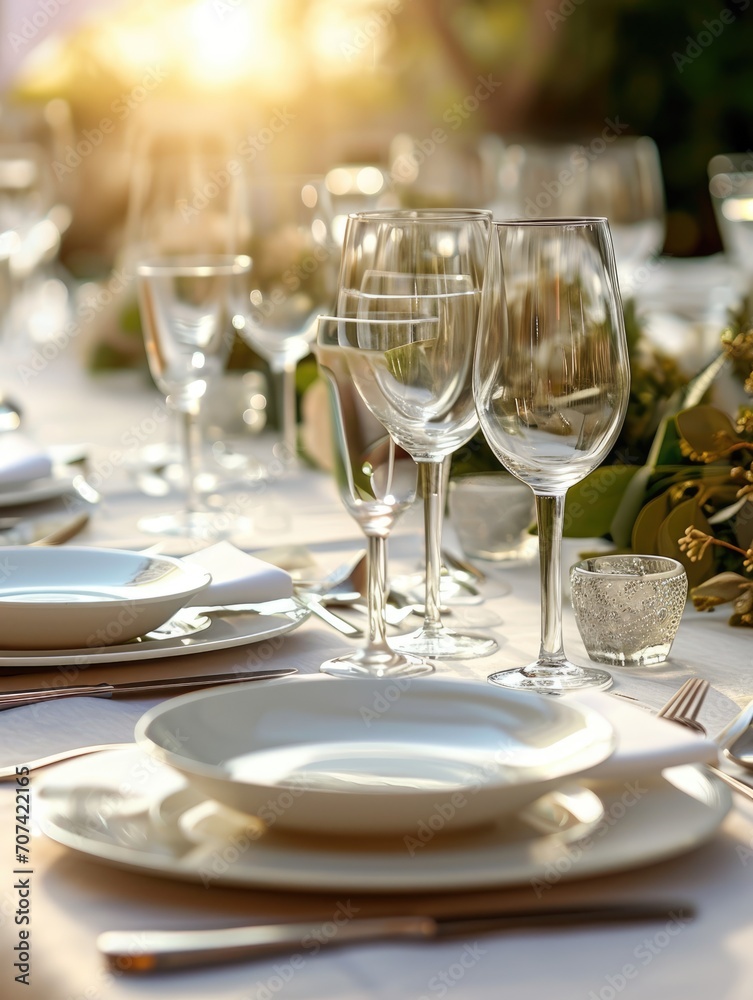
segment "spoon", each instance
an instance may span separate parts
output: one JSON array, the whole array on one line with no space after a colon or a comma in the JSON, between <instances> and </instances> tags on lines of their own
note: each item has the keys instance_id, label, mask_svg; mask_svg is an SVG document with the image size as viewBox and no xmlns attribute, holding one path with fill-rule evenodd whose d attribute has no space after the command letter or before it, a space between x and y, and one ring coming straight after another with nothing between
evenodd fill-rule
<instances>
[{"instance_id":1,"label":"spoon","mask_svg":"<svg viewBox=\"0 0 753 1000\"><path fill-rule=\"evenodd\" d=\"M0 432L17 430L21 423L21 409L13 399L0 393Z\"/></svg>"},{"instance_id":2,"label":"spoon","mask_svg":"<svg viewBox=\"0 0 753 1000\"><path fill-rule=\"evenodd\" d=\"M738 765L749 770L753 770L753 702L751 702L740 714L721 736L723 753L726 758Z\"/></svg>"}]
</instances>

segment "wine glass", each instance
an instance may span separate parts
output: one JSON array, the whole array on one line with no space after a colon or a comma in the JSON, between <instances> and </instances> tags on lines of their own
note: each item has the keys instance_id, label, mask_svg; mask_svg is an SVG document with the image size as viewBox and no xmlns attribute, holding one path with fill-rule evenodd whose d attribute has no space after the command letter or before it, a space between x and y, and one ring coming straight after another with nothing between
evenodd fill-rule
<instances>
[{"instance_id":1,"label":"wine glass","mask_svg":"<svg viewBox=\"0 0 753 1000\"><path fill-rule=\"evenodd\" d=\"M242 307L244 283L252 262L247 257L227 255L169 256L147 259L136 267L140 311L149 366L155 382L165 395L168 407L182 418L186 498L185 511L142 519L138 524L142 531L211 540L248 527L248 523L224 513L202 509L196 489L198 450L198 421L201 401L210 379L221 374L232 346L235 319Z\"/></svg>"},{"instance_id":2,"label":"wine glass","mask_svg":"<svg viewBox=\"0 0 753 1000\"><path fill-rule=\"evenodd\" d=\"M568 661L563 650L560 569L565 492L600 464L616 440L626 412L630 381L628 355L613 247L606 218L574 218L492 224L474 367L473 386L481 427L492 450L509 471L531 487L535 495L539 535L541 576L541 644L538 659L525 667L495 673L488 679L503 686L557 694L585 687L607 688L613 680L607 671L577 666Z\"/></svg>"},{"instance_id":3,"label":"wine glass","mask_svg":"<svg viewBox=\"0 0 753 1000\"><path fill-rule=\"evenodd\" d=\"M233 150L214 137L199 133L190 136L165 127L160 133L149 129L135 139L123 236L118 255L118 266L128 274L135 274L140 262L153 257L174 256L200 258L210 255L238 254L234 224L238 192L238 177L228 170ZM154 469L166 487L176 485L180 490L187 487L182 481L185 465L181 457L181 431L176 414L172 414L165 443L148 442L133 457L137 470L146 469L154 480ZM191 489L216 489L223 471L207 454L201 425L195 428L198 476Z\"/></svg>"},{"instance_id":4,"label":"wine glass","mask_svg":"<svg viewBox=\"0 0 753 1000\"><path fill-rule=\"evenodd\" d=\"M332 311L340 252L332 237L332 214L326 186L323 179L283 175L266 177L248 175L242 178L240 204L237 217L237 247L254 261L243 324L238 328L242 338L267 361L276 380L276 393L283 450L280 457L287 465L294 465L297 453L297 429L295 376L297 363L309 353L316 334L318 314Z\"/></svg>"},{"instance_id":5,"label":"wine glass","mask_svg":"<svg viewBox=\"0 0 753 1000\"><path fill-rule=\"evenodd\" d=\"M343 349L339 347L338 331L349 325L357 324L359 320L321 316L319 320L315 352L320 370L326 378L329 387L335 440L334 465L335 476L345 508L357 522L367 538L367 566L368 644L363 648L327 661L319 668L322 672L339 676L362 677L410 676L434 672L434 666L419 656L396 652L387 642L384 615L387 573L387 538L399 516L413 504L417 489L417 466L363 406L354 389ZM391 329L401 324L387 320L381 325L389 330L386 336L399 336Z\"/></svg>"},{"instance_id":6,"label":"wine glass","mask_svg":"<svg viewBox=\"0 0 753 1000\"><path fill-rule=\"evenodd\" d=\"M491 636L457 631L444 626L439 613L440 554L446 478L443 474L444 459L471 437L478 426L470 387L480 294L491 218L488 212L469 210L418 210L389 213L361 213L351 216L346 227L338 299L338 315L358 317L360 323L343 325L340 334L353 381L363 400L396 441L419 465L425 516L426 566L425 620L415 633L392 640L393 648L431 658L463 658L491 654L498 646Z\"/></svg>"},{"instance_id":7,"label":"wine glass","mask_svg":"<svg viewBox=\"0 0 753 1000\"><path fill-rule=\"evenodd\" d=\"M601 153L591 158L584 176L587 184L582 211L584 215L606 217L610 226L621 290L624 297L633 297L648 275L645 267L662 249L665 234L664 195L661 165L658 150L653 140L647 136L613 138Z\"/></svg>"}]
</instances>

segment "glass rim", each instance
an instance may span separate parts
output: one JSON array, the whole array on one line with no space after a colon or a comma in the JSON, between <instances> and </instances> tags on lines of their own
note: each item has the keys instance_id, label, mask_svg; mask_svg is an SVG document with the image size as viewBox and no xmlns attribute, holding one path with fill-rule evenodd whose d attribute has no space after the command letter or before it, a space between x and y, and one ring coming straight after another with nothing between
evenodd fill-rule
<instances>
[{"instance_id":1,"label":"glass rim","mask_svg":"<svg viewBox=\"0 0 753 1000\"><path fill-rule=\"evenodd\" d=\"M550 217L539 219L523 219L493 220L492 224L495 229L519 227L534 227L539 226L543 228L559 227L582 228L604 224L608 225L608 218L604 216L580 216L564 217Z\"/></svg>"},{"instance_id":2,"label":"glass rim","mask_svg":"<svg viewBox=\"0 0 753 1000\"><path fill-rule=\"evenodd\" d=\"M646 553L607 553L582 560L571 567L571 575L580 575L584 577L626 581L639 579L654 580L668 579L687 574L685 568L681 562L671 557ZM660 563L665 564L666 568L644 573L628 572L613 572L600 570L593 565L613 559L650 559Z\"/></svg>"},{"instance_id":3,"label":"glass rim","mask_svg":"<svg viewBox=\"0 0 753 1000\"><path fill-rule=\"evenodd\" d=\"M136 266L136 274L141 277L149 277L174 275L203 276L210 274L225 275L238 275L248 273L253 263L249 256L241 254L211 254L207 255L195 254L152 256L139 260Z\"/></svg>"},{"instance_id":4,"label":"glass rim","mask_svg":"<svg viewBox=\"0 0 753 1000\"><path fill-rule=\"evenodd\" d=\"M492 210L459 208L455 209L438 209L426 208L418 209L371 210L366 211L348 213L348 220L412 223L417 224L423 222L450 222L486 220L494 222Z\"/></svg>"}]
</instances>

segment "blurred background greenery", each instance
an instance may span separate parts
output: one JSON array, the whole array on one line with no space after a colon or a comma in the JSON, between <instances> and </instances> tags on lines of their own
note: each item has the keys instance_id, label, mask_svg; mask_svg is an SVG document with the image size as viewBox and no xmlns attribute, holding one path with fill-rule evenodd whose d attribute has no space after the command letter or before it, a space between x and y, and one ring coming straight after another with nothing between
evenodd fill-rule
<instances>
[{"instance_id":1,"label":"blurred background greenery","mask_svg":"<svg viewBox=\"0 0 753 1000\"><path fill-rule=\"evenodd\" d=\"M69 176L57 178L75 183L73 223L65 235L63 259L75 274L100 273L114 260L124 212L134 138L144 129L200 132L247 144L245 157L257 169L327 169L333 162L387 162L391 140L400 131L429 141L437 128L455 145L492 134L507 142L520 138L589 141L612 120L629 126L628 134L653 136L660 150L667 200L666 253L679 256L710 254L721 248L708 193L706 166L712 154L753 148L752 20L748 0L496 0L160 0L126 0L103 9L82 0L68 0L84 14L78 23L56 32L53 17L45 38L24 38L24 17L33 12L29 4L7 7L4 31L24 60L5 103L43 102L57 96L67 99L73 111L70 147L108 118L115 126ZM469 111L481 80L488 80L487 94ZM269 142L262 141L282 115L286 123Z\"/></svg>"}]
</instances>

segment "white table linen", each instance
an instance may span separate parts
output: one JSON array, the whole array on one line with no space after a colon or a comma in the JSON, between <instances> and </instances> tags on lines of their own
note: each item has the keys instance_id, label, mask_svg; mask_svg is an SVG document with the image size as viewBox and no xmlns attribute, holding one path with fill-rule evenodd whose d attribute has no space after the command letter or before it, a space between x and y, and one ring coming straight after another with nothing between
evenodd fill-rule
<instances>
[{"instance_id":1,"label":"white table linen","mask_svg":"<svg viewBox=\"0 0 753 1000\"><path fill-rule=\"evenodd\" d=\"M14 982L15 907L18 901L14 857L13 786L0 787L0 955L0 995L62 1000L206 1000L384 1000L456 997L471 1000L556 997L560 1000L613 1000L618 997L748 1000L753 979L753 805L735 796L734 807L714 841L683 856L633 872L552 887L551 898L665 898L695 904L699 915L693 922L523 932L429 945L384 944L305 954L295 969L288 957L139 980L107 973L94 947L97 934L105 929L218 926L254 920L256 893L175 883L100 866L39 836L32 839L31 987ZM158 396L130 374L89 381L63 355L26 387L26 409L37 433L48 444L86 441L91 445L93 482L106 498L79 539L80 544L124 544L145 547L152 541L135 530L136 516L175 506L176 497L158 500L143 497L124 475L125 455L132 442L151 443L166 432ZM655 708L691 673L708 677L715 686L700 716L713 735L753 696L753 634L727 626L723 612L703 616L688 607L668 663L643 670L615 670L615 688ZM248 548L305 543L325 572L364 546L356 526L342 510L330 479L310 471L276 482L247 484L235 498L255 522ZM8 763L43 745L129 739L135 719L157 699L108 701L79 699L58 705L43 704L0 714L0 763ZM441 673L480 678L493 671L529 661L537 649L539 628L537 568L533 565L492 568L490 591L500 593L485 604L454 609L453 621L475 623L493 614L500 650L489 658L443 665ZM313 618L290 635L267 643L127 667L129 678L263 665L295 665L303 672L315 671L322 660L348 646L348 641ZM389 546L394 571L415 569L420 549L420 510L405 517ZM57 671L0 677L0 689L60 681ZM565 643L573 658L587 661L570 611L565 609ZM104 680L126 669L114 665L80 670L78 680ZM277 905L274 894L263 894L265 912ZM290 912L291 899L279 897L280 913ZM531 897L530 885L517 890L522 902ZM85 400L85 406L59 405L63 399ZM333 896L330 907L349 902Z\"/></svg>"}]
</instances>

